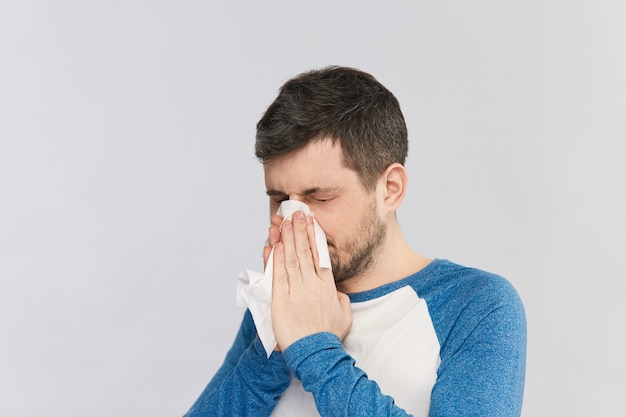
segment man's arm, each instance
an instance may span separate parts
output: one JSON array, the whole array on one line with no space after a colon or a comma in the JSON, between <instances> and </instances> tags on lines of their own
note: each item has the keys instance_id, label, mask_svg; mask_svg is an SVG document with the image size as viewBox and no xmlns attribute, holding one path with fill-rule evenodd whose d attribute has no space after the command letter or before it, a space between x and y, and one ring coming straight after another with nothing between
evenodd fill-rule
<instances>
[{"instance_id":1,"label":"man's arm","mask_svg":"<svg viewBox=\"0 0 626 417\"><path fill-rule=\"evenodd\" d=\"M438 370L438 377L432 392L430 413L430 417L471 416L487 416L510 417L520 416L524 388L526 349L526 323L524 310L519 296L508 282L498 279L490 282L471 296L472 302L467 306L451 331L445 346L441 353L442 362Z\"/></svg>"},{"instance_id":2,"label":"man's arm","mask_svg":"<svg viewBox=\"0 0 626 417\"><path fill-rule=\"evenodd\" d=\"M344 349L338 337L331 333L318 333L299 340L291 345L284 353L285 360L295 377L301 380L305 390L311 392L314 396L317 408L322 417L374 416L381 417L404 417L409 415L406 411L395 405L393 398L381 392L379 385L374 381L369 379L363 370L355 366L355 361Z\"/></svg>"},{"instance_id":3,"label":"man's arm","mask_svg":"<svg viewBox=\"0 0 626 417\"><path fill-rule=\"evenodd\" d=\"M243 321L234 343L227 355L223 364L195 403L184 417L269 416L275 407L281 395L289 384L290 380L288 369L280 352L274 352L268 359L262 344L256 335L256 330L250 312L246 311Z\"/></svg>"}]
</instances>

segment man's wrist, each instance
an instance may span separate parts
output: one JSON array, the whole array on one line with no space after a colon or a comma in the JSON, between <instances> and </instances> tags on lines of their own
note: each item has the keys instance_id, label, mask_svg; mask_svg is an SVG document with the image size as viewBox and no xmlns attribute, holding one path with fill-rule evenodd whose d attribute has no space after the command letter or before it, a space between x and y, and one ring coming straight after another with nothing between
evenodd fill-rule
<instances>
[{"instance_id":1,"label":"man's wrist","mask_svg":"<svg viewBox=\"0 0 626 417\"><path fill-rule=\"evenodd\" d=\"M338 336L330 332L320 332L309 335L297 340L284 350L282 355L287 365L294 373L298 372L299 367L310 358L326 351L338 349L345 352Z\"/></svg>"}]
</instances>

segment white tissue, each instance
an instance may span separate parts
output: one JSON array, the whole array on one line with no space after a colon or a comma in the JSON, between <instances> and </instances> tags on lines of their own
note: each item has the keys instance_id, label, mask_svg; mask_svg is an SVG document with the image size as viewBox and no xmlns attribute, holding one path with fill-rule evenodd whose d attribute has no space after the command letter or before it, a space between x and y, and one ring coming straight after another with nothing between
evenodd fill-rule
<instances>
[{"instance_id":1,"label":"white tissue","mask_svg":"<svg viewBox=\"0 0 626 417\"><path fill-rule=\"evenodd\" d=\"M251 313L260 339L269 358L277 343L273 330L271 316L272 283L273 271L273 249L271 250L264 273L254 271L246 269L239 274L237 289L237 305L248 308ZM319 267L326 268L332 268L325 234L314 218L315 237L319 258ZM308 205L296 200L287 200L282 202L277 212L285 220L290 220L294 212L300 210L307 216L312 213Z\"/></svg>"}]
</instances>

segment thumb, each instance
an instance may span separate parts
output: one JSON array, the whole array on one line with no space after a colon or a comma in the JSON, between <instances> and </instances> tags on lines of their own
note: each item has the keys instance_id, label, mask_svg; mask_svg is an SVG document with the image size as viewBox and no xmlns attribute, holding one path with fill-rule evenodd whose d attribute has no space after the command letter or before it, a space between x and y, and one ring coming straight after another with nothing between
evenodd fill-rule
<instances>
[{"instance_id":1,"label":"thumb","mask_svg":"<svg viewBox=\"0 0 626 417\"><path fill-rule=\"evenodd\" d=\"M343 331L341 335L340 334L340 339L343 340L350 330L352 325L352 315L349 296L341 292L337 291L338 300L343 316Z\"/></svg>"},{"instance_id":2,"label":"thumb","mask_svg":"<svg viewBox=\"0 0 626 417\"><path fill-rule=\"evenodd\" d=\"M350 300L349 296L344 293L337 291L337 294L340 306L343 313L351 318L351 313Z\"/></svg>"}]
</instances>

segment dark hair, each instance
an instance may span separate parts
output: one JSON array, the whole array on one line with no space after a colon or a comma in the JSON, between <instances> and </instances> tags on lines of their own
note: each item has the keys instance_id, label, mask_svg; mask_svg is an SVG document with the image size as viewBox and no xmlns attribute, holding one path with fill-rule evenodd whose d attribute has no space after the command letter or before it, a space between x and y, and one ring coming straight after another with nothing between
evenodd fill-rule
<instances>
[{"instance_id":1,"label":"dark hair","mask_svg":"<svg viewBox=\"0 0 626 417\"><path fill-rule=\"evenodd\" d=\"M356 69L333 66L301 74L283 84L277 97L257 124L255 151L257 159L265 163L303 148L313 141L327 139L340 142L346 166L356 172L366 188L371 189L385 169L394 162L404 164L408 150L407 129L398 101L393 94L369 74Z\"/></svg>"}]
</instances>

